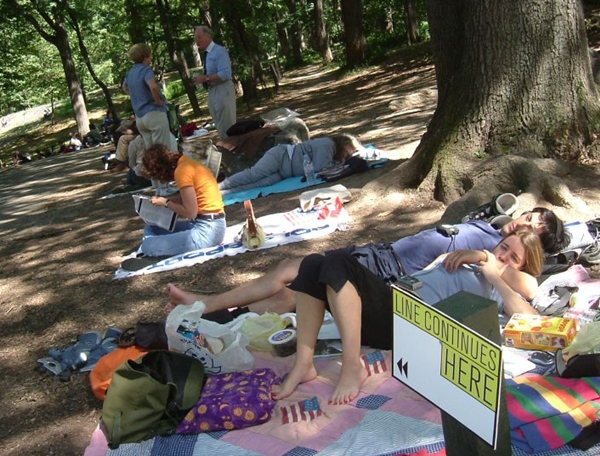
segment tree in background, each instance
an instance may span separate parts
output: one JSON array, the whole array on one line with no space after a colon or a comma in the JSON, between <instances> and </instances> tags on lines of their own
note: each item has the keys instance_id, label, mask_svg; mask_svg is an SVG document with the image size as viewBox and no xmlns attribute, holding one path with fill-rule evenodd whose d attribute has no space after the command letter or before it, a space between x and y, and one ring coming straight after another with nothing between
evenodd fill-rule
<instances>
[{"instance_id":1,"label":"tree in background","mask_svg":"<svg viewBox=\"0 0 600 456\"><path fill-rule=\"evenodd\" d=\"M77 124L79 133L83 136L89 131L89 121L81 84L77 71L70 44L67 26L64 13L67 6L66 1L61 1L54 4L42 4L42 2L27 2L23 5L16 0L6 0L7 9L10 14L22 17L32 25L42 38L57 48L62 64L72 106ZM48 28L53 32L47 32Z\"/></svg>"},{"instance_id":2,"label":"tree in background","mask_svg":"<svg viewBox=\"0 0 600 456\"><path fill-rule=\"evenodd\" d=\"M201 112L196 94L196 87L194 82L191 78L183 50L179 49L178 42L175 38L172 29L172 24L176 23L169 9L169 3L162 0L156 0L156 4L164 33L165 41L172 66L176 69L182 81L193 111L195 116L200 116Z\"/></svg>"},{"instance_id":3,"label":"tree in background","mask_svg":"<svg viewBox=\"0 0 600 456\"><path fill-rule=\"evenodd\" d=\"M417 0L404 0L405 24L406 29L407 41L409 45L415 44L421 41L421 37L419 27Z\"/></svg>"},{"instance_id":4,"label":"tree in background","mask_svg":"<svg viewBox=\"0 0 600 456\"><path fill-rule=\"evenodd\" d=\"M82 58L94 82L99 86L105 97L108 109L115 113L117 112L113 102L111 94L108 87L95 71L80 27L79 22L79 14L73 9L67 6L66 11L71 27L75 32ZM85 136L85 133L81 134Z\"/></svg>"},{"instance_id":5,"label":"tree in background","mask_svg":"<svg viewBox=\"0 0 600 456\"><path fill-rule=\"evenodd\" d=\"M361 0L341 0L342 15L344 27L346 62L346 66L350 69L356 68L364 63L365 57L365 52L366 40L363 32L362 13L362 5Z\"/></svg>"},{"instance_id":6,"label":"tree in background","mask_svg":"<svg viewBox=\"0 0 600 456\"><path fill-rule=\"evenodd\" d=\"M314 37L315 46L323 60L324 63L329 63L333 61L333 56L329 44L329 38L324 17L323 0L312 0L313 5Z\"/></svg>"}]
</instances>

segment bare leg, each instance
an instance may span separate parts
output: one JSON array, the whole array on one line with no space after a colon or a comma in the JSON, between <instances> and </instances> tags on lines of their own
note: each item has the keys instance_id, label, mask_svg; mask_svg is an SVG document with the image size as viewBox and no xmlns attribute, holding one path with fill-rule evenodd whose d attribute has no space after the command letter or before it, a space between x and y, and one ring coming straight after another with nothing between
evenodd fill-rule
<instances>
[{"instance_id":1,"label":"bare leg","mask_svg":"<svg viewBox=\"0 0 600 456\"><path fill-rule=\"evenodd\" d=\"M339 293L335 293L331 288L327 287L328 302L340 333L343 346L342 359L342 366L339 380L328 403L340 405L351 402L359 393L361 384L367 377L367 373L361 361L361 310L362 306L361 299L352 283L348 281L341 289Z\"/></svg>"},{"instance_id":2,"label":"bare leg","mask_svg":"<svg viewBox=\"0 0 600 456\"><path fill-rule=\"evenodd\" d=\"M318 375L313 361L314 349L317 339L318 333L323 321L325 307L325 303L306 294L302 293L297 293L297 307L296 311L297 325L297 349L295 362L291 371L282 385L275 386L272 391L272 395L275 400L283 399L293 393L298 384L307 382L313 380Z\"/></svg>"},{"instance_id":3,"label":"bare leg","mask_svg":"<svg viewBox=\"0 0 600 456\"><path fill-rule=\"evenodd\" d=\"M167 312L179 304L192 304L196 301L203 301L207 306L206 313L237 307L241 307L256 304L252 310L260 313L266 310L282 313L294 310L294 294L285 288L297 275L302 258L294 258L280 262L277 267L263 276L226 292L215 295L201 295L183 291L171 284L166 285L169 296L169 302L166 307Z\"/></svg>"},{"instance_id":4,"label":"bare leg","mask_svg":"<svg viewBox=\"0 0 600 456\"><path fill-rule=\"evenodd\" d=\"M274 295L268 298L248 305L250 311L260 314L267 312L274 312L280 314L288 312L294 312L296 308L296 296L295 292L286 287L284 287Z\"/></svg>"}]
</instances>

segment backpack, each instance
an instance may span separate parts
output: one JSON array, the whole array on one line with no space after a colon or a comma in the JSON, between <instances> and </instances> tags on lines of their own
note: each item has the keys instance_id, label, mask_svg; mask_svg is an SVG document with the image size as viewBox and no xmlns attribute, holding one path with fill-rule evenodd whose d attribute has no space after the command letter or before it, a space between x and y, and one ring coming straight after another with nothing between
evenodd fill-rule
<instances>
[{"instance_id":1,"label":"backpack","mask_svg":"<svg viewBox=\"0 0 600 456\"><path fill-rule=\"evenodd\" d=\"M368 162L359 156L352 156L344 163L334 167L321 170L318 174L319 177L327 182L333 182L351 175L367 171L369 168Z\"/></svg>"},{"instance_id":2,"label":"backpack","mask_svg":"<svg viewBox=\"0 0 600 456\"><path fill-rule=\"evenodd\" d=\"M110 448L115 449L122 443L140 442L158 435L164 435L174 431L187 413L198 401L205 381L204 368L200 361L182 354L165 350L153 350L137 360L129 360L116 370L107 391L103 406L100 427L107 439Z\"/></svg>"},{"instance_id":3,"label":"backpack","mask_svg":"<svg viewBox=\"0 0 600 456\"><path fill-rule=\"evenodd\" d=\"M546 257L542 274L546 275L558 273L563 271L575 264L583 264L588 266L600 264L600 219L593 219L585 223L581 222L575 222L565 225L565 230L569 238L569 245L559 252Z\"/></svg>"}]
</instances>

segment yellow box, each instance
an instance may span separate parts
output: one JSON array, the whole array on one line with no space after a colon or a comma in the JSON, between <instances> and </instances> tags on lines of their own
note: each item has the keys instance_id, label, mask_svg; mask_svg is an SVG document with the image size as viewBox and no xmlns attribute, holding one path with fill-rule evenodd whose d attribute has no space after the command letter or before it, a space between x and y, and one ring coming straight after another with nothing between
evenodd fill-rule
<instances>
[{"instance_id":1,"label":"yellow box","mask_svg":"<svg viewBox=\"0 0 600 456\"><path fill-rule=\"evenodd\" d=\"M555 351L564 348L569 345L577 333L576 326L576 320L572 319L557 317L537 315L519 314L513 314L506 326L504 330L504 337L506 346L525 349Z\"/></svg>"}]
</instances>

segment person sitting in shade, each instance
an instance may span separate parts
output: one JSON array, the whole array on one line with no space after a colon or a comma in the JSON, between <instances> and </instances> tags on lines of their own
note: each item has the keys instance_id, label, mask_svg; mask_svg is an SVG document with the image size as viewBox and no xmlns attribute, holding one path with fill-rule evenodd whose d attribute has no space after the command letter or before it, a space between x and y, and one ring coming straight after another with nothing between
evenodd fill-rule
<instances>
[{"instance_id":1,"label":"person sitting in shade","mask_svg":"<svg viewBox=\"0 0 600 456\"><path fill-rule=\"evenodd\" d=\"M176 151L172 151L162 144L156 144L144 151L142 162L146 178L167 182L175 181L180 193L172 197L154 196L150 199L152 204L166 207L181 216L172 233L156 226L146 225L140 250L147 256L170 256L217 245L223 241L226 229L226 222L223 200L213 173L201 163Z\"/></svg>"}]
</instances>

